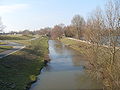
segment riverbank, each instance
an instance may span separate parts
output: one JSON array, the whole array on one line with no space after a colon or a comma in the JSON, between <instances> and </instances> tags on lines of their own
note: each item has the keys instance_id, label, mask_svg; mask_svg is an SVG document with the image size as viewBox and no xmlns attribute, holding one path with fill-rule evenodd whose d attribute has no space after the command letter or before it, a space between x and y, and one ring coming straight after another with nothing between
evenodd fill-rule
<instances>
[{"instance_id":1,"label":"riverbank","mask_svg":"<svg viewBox=\"0 0 120 90\"><path fill-rule=\"evenodd\" d=\"M60 41L66 45L78 51L83 55L85 55L87 47L91 46L89 45L91 44L87 44L84 42L76 41L73 39L66 38L62 38Z\"/></svg>"},{"instance_id":2,"label":"riverbank","mask_svg":"<svg viewBox=\"0 0 120 90\"><path fill-rule=\"evenodd\" d=\"M102 81L103 85L104 85L106 90L118 90L120 89L120 85L119 80L120 73L117 72L120 72L119 65L120 67L120 60L119 62L120 52L118 48L107 47L100 45L96 44L92 44L75 39L63 38L62 37L61 42L62 42L66 45L67 45L72 48L84 55L86 56L89 63L89 65L85 67L89 68L87 70L93 78L97 78L98 80ZM115 50L115 53L112 52Z\"/></svg>"},{"instance_id":3,"label":"riverbank","mask_svg":"<svg viewBox=\"0 0 120 90\"><path fill-rule=\"evenodd\" d=\"M25 42L30 45L28 45L23 49L13 54L2 59L0 59L0 89L3 90L26 90L26 87L29 88L30 83L35 81L36 80L36 76L39 74L40 70L44 65L44 58L46 54L47 56L48 52L48 41L47 37L42 37L44 38L39 38L35 40L31 41L28 42L30 43L27 43L27 41Z\"/></svg>"}]
</instances>

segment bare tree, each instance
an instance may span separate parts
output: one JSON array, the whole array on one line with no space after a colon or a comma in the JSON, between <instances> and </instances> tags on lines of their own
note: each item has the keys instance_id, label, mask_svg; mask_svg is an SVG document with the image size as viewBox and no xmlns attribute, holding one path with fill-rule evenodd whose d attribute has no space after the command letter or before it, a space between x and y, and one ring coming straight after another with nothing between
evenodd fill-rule
<instances>
[{"instance_id":1,"label":"bare tree","mask_svg":"<svg viewBox=\"0 0 120 90\"><path fill-rule=\"evenodd\" d=\"M76 29L77 33L77 37L79 40L82 36L82 33L83 27L85 23L85 22L84 18L79 15L75 15L72 20L71 22L73 27L74 26Z\"/></svg>"},{"instance_id":2,"label":"bare tree","mask_svg":"<svg viewBox=\"0 0 120 90\"><path fill-rule=\"evenodd\" d=\"M105 13L104 11L102 14L100 10L96 10L92 17L89 18L87 22L86 29L87 29L85 34L86 34L87 39L92 43L89 47L86 48L90 48L89 49L88 53L87 53L90 60L90 64L91 64L93 68L91 69L93 74L102 79L103 83L106 87L106 90L119 90L120 88L120 60L119 62L120 55L120 51L118 47L120 44L120 25L119 27L120 19L120 1L118 0L112 0L108 2L105 9ZM106 42L109 42L109 46L107 43L106 45L108 46L104 46L102 45ZM109 34L106 34L107 33Z\"/></svg>"},{"instance_id":3,"label":"bare tree","mask_svg":"<svg viewBox=\"0 0 120 90\"><path fill-rule=\"evenodd\" d=\"M63 29L64 31L63 27L64 28L62 24L58 24L60 25L55 25L51 32L51 38L54 39L58 39L62 38L62 37L64 33Z\"/></svg>"},{"instance_id":4,"label":"bare tree","mask_svg":"<svg viewBox=\"0 0 120 90\"><path fill-rule=\"evenodd\" d=\"M106 5L106 13L105 11L106 15L105 13L106 17L106 26L109 31L109 43L110 47L112 45L118 44L114 42L116 42L118 37L114 37L118 35L113 35L119 33L120 33L118 29L117 31L118 27L117 29L118 25L120 16L120 1L118 0L109 0L109 1Z\"/></svg>"},{"instance_id":5,"label":"bare tree","mask_svg":"<svg viewBox=\"0 0 120 90\"><path fill-rule=\"evenodd\" d=\"M98 44L102 45L104 43L103 36L104 38L104 34L105 30L104 32L105 28L104 30L105 26L104 23L104 19L102 11L100 8L98 8L93 12L95 13L92 13L90 17L88 19L86 24L86 28L84 36L86 37L84 38L94 44Z\"/></svg>"},{"instance_id":6,"label":"bare tree","mask_svg":"<svg viewBox=\"0 0 120 90\"><path fill-rule=\"evenodd\" d=\"M118 63L120 64L119 62L119 58L118 57L119 53L120 53L118 48L117 47L119 44L120 46L120 37L119 39L120 35L119 37L120 33L119 22L120 22L119 17L120 19L120 0L110 0L106 5L105 13L106 17L105 18L106 22L105 26L106 24L106 30L107 28L109 35L108 34L109 41L109 45L110 47L109 52L110 50L109 56L110 54L109 61L109 71L106 72L109 74L108 82L109 80L110 84L109 82L110 87L108 87L112 90L120 89L120 82L119 84L120 78L119 80L120 73L116 73L119 72L120 72L119 66Z\"/></svg>"},{"instance_id":7,"label":"bare tree","mask_svg":"<svg viewBox=\"0 0 120 90\"><path fill-rule=\"evenodd\" d=\"M65 27L64 28L64 32L66 37L70 37L75 38L76 34L75 27L71 26L67 26Z\"/></svg>"},{"instance_id":8,"label":"bare tree","mask_svg":"<svg viewBox=\"0 0 120 90\"><path fill-rule=\"evenodd\" d=\"M32 32L26 29L27 30L22 31L21 33L24 35L28 35L32 34Z\"/></svg>"},{"instance_id":9,"label":"bare tree","mask_svg":"<svg viewBox=\"0 0 120 90\"><path fill-rule=\"evenodd\" d=\"M102 56L100 55L105 55L103 50L105 49L101 49L102 46L104 42L103 37L104 39L104 31L105 33L104 27L105 29L104 23L104 19L102 11L100 8L97 8L91 15L88 19L86 25L86 29L84 35L86 40L90 42L92 44L88 45L87 49L88 47L88 52L85 54L89 57L89 61L93 68L92 67L92 72L93 72L98 75L99 72L100 74L99 69L102 69L98 66L100 66L102 62L100 61L104 59L100 57Z\"/></svg>"}]
</instances>

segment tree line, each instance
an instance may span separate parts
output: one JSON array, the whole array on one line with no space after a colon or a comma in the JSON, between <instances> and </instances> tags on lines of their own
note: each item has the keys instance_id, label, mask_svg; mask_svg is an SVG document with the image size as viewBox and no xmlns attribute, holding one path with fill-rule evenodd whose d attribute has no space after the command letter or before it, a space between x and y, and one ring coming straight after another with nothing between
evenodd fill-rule
<instances>
[{"instance_id":1,"label":"tree line","mask_svg":"<svg viewBox=\"0 0 120 90\"><path fill-rule=\"evenodd\" d=\"M109 0L106 4L104 9L98 8L97 8L93 11L91 13L88 17L89 18L85 19L80 15L76 15L72 18L71 23L70 25L65 26L64 24L60 24L56 25L52 28L45 28L41 30L40 31L41 34L48 35L50 38L55 39L60 39L64 37L69 37L78 39L86 41L91 43L90 45L86 45L85 48L86 48L86 52L85 54L88 58L89 62L91 66L90 71L91 74L103 82L103 86L104 85L106 90L119 90L120 88L120 46L119 48L120 44L120 0Z\"/></svg>"},{"instance_id":2,"label":"tree line","mask_svg":"<svg viewBox=\"0 0 120 90\"><path fill-rule=\"evenodd\" d=\"M60 24L56 25L52 28L50 27L46 27L39 30L34 31L24 30L23 32L19 32L19 33L26 34L34 34L45 35L51 38L52 39L60 39L64 37L69 37L78 39L86 41L91 43L91 45L87 47L86 45L86 47L88 51L85 53L89 60L89 64L90 63L92 67L91 71L95 76L96 77L101 79L107 90L119 90L120 88L120 47L119 49L120 43L120 0L109 0L106 4L104 9L98 8L91 12L87 19L84 19L84 17L80 15L79 14L74 16L71 21L71 24L69 25ZM2 30L3 26L1 27L2 24L0 22L0 30Z\"/></svg>"},{"instance_id":3,"label":"tree line","mask_svg":"<svg viewBox=\"0 0 120 90\"><path fill-rule=\"evenodd\" d=\"M120 34L120 29L119 31L120 25L120 1L118 0L112 0L108 2L107 3L104 10L97 8L93 11L91 13L86 20L80 15L76 15L72 18L71 23L72 24L65 26L67 25L61 24L56 25L52 28L46 27L46 28L36 31L34 31L34 33L41 34L46 34L50 36L51 36L52 39L59 39L63 37L64 36L79 39L88 41L92 43L106 44L113 45L113 44L117 45L119 43L115 43L115 41L118 41Z\"/></svg>"}]
</instances>

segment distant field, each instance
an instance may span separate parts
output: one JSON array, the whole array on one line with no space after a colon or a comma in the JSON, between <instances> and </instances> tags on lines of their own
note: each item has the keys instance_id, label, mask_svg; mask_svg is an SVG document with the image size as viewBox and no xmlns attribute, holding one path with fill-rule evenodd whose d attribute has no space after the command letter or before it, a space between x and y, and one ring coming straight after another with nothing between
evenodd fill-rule
<instances>
[{"instance_id":1,"label":"distant field","mask_svg":"<svg viewBox=\"0 0 120 90\"><path fill-rule=\"evenodd\" d=\"M24 37L24 39L17 39L19 40L15 39L7 40L10 42L14 42L25 45L27 46L31 44L30 38L31 39L41 37L38 35L35 35L31 36L26 36L27 38ZM21 37L23 36L18 36Z\"/></svg>"},{"instance_id":2,"label":"distant field","mask_svg":"<svg viewBox=\"0 0 120 90\"><path fill-rule=\"evenodd\" d=\"M0 52L1 52L12 49L14 47L10 46L0 46Z\"/></svg>"},{"instance_id":3,"label":"distant field","mask_svg":"<svg viewBox=\"0 0 120 90\"><path fill-rule=\"evenodd\" d=\"M31 35L0 35L0 40L25 40L33 38L35 38Z\"/></svg>"},{"instance_id":4,"label":"distant field","mask_svg":"<svg viewBox=\"0 0 120 90\"><path fill-rule=\"evenodd\" d=\"M31 42L29 40L33 38L37 37L39 36L28 35L24 35L21 34L17 35L0 35L0 40L4 40L6 40L10 42L14 42L22 44L27 46L28 44L29 46ZM0 46L0 52L7 51L5 50L9 50L13 47L11 46ZM8 43L4 42L1 41L0 44L1 45L7 44Z\"/></svg>"},{"instance_id":5,"label":"distant field","mask_svg":"<svg viewBox=\"0 0 120 90\"><path fill-rule=\"evenodd\" d=\"M26 40L7 40L10 42L14 42L28 46L31 42L32 41Z\"/></svg>"},{"instance_id":6,"label":"distant field","mask_svg":"<svg viewBox=\"0 0 120 90\"><path fill-rule=\"evenodd\" d=\"M0 42L0 45L8 44L7 43L3 42Z\"/></svg>"}]
</instances>

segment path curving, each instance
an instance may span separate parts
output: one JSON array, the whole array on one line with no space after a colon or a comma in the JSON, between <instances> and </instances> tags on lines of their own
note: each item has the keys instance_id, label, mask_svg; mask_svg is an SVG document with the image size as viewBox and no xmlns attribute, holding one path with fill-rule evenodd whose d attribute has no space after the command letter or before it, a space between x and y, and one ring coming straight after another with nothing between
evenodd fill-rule
<instances>
[{"instance_id":1,"label":"path curving","mask_svg":"<svg viewBox=\"0 0 120 90\"><path fill-rule=\"evenodd\" d=\"M4 51L0 53L0 59L12 54L26 47L25 45L14 42L10 42L6 40L0 40L0 42L4 42L8 44L0 45L1 46L12 46L13 48L9 50ZM35 37L37 38L33 38L26 41L30 41L38 39L40 37Z\"/></svg>"},{"instance_id":2,"label":"path curving","mask_svg":"<svg viewBox=\"0 0 120 90\"><path fill-rule=\"evenodd\" d=\"M0 53L0 58L3 58L16 52L26 47L24 45L13 42L9 42L5 40L0 40L0 42L6 42L8 44L0 45L1 46L12 46L13 48L9 50L4 51Z\"/></svg>"}]
</instances>

